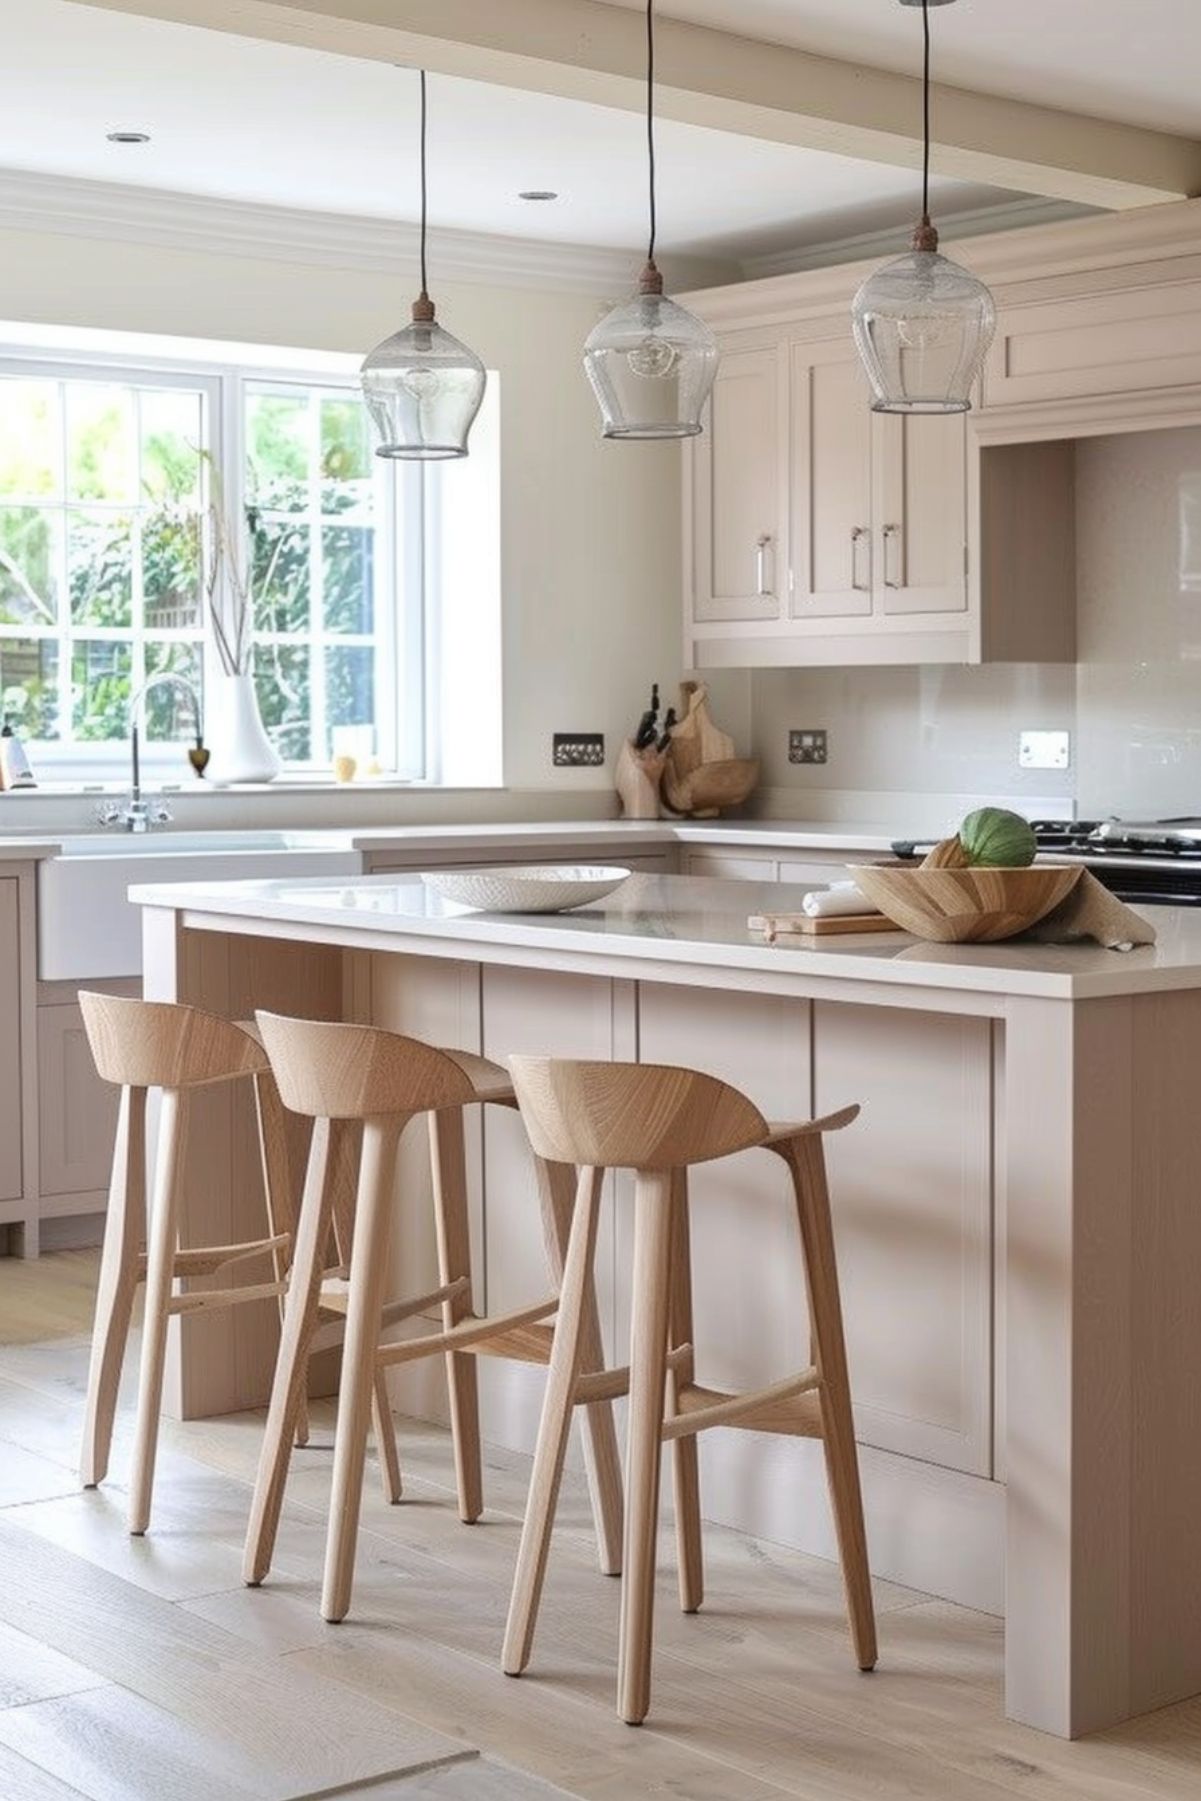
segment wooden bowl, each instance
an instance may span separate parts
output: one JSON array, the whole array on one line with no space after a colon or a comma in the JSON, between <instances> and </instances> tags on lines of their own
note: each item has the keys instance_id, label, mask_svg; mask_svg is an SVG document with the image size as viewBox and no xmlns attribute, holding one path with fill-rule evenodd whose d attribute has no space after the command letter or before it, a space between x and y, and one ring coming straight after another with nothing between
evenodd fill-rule
<instances>
[{"instance_id":1,"label":"wooden bowl","mask_svg":"<svg viewBox=\"0 0 1201 1801\"><path fill-rule=\"evenodd\" d=\"M849 873L865 896L899 927L922 939L935 942L993 942L1013 937L1028 929L1059 905L1079 878L1080 870L1072 867L974 868L920 868L883 865L852 866Z\"/></svg>"},{"instance_id":2,"label":"wooden bowl","mask_svg":"<svg viewBox=\"0 0 1201 1801\"><path fill-rule=\"evenodd\" d=\"M678 813L715 813L723 808L739 805L748 797L758 780L760 763L755 759L729 759L699 764L683 777L678 775L669 754L663 773L663 791L668 804Z\"/></svg>"}]
</instances>

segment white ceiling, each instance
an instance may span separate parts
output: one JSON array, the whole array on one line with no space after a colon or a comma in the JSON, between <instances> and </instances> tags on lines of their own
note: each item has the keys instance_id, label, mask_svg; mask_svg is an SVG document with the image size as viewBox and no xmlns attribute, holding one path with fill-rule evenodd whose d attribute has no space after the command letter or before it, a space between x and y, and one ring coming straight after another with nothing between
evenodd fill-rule
<instances>
[{"instance_id":1,"label":"white ceiling","mask_svg":"<svg viewBox=\"0 0 1201 1801\"><path fill-rule=\"evenodd\" d=\"M1201 137L1201 0L962 0L930 11L936 78L946 83L1193 137ZM892 0L655 0L661 14L846 60L914 73L920 69L921 14ZM645 0L605 0L640 10Z\"/></svg>"},{"instance_id":2,"label":"white ceiling","mask_svg":"<svg viewBox=\"0 0 1201 1801\"><path fill-rule=\"evenodd\" d=\"M412 71L51 0L0 0L5 92L0 115L0 167L330 212L413 220L417 211L417 80ZM432 222L468 231L637 250L645 232L645 171L642 123L634 113L447 77L430 77ZM916 177L903 170L663 120L659 127L660 242L668 250L743 258L907 223L916 209ZM943 216L1011 198L999 190L940 180L934 190ZM113 128L145 129L153 141L143 147L116 147L104 140ZM555 188L560 200L539 206L515 197L524 188ZM790 11L766 0L729 0L728 10ZM861 12L888 6L889 0L836 0Z\"/></svg>"}]
</instances>

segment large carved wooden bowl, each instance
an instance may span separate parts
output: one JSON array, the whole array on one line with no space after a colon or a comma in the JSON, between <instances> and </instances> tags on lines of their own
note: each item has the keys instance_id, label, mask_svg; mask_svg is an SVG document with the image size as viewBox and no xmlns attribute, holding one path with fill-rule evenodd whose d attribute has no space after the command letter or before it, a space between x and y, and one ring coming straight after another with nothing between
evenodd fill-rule
<instances>
[{"instance_id":1,"label":"large carved wooden bowl","mask_svg":"<svg viewBox=\"0 0 1201 1801\"><path fill-rule=\"evenodd\" d=\"M1080 877L1080 869L1068 867L978 868L934 868L867 865L851 867L850 873L862 893L894 923L919 938L935 942L993 942L1013 937L1032 927L1060 904Z\"/></svg>"}]
</instances>

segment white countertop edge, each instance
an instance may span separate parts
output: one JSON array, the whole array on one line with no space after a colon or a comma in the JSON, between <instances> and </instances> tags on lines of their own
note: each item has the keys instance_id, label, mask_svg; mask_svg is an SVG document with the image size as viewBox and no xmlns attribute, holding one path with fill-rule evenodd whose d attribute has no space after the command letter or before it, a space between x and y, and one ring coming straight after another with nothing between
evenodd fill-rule
<instances>
[{"instance_id":1,"label":"white countertop edge","mask_svg":"<svg viewBox=\"0 0 1201 1801\"><path fill-rule=\"evenodd\" d=\"M584 961L717 968L925 989L1072 1001L1201 987L1201 958L1177 965L1157 963L1155 946L1124 953L1093 946L1014 946L1013 951L1032 958L1092 957L1095 966L1078 970L987 962L1001 952L996 946L924 946L900 933L860 938L857 946L816 938L812 947L770 946L747 935L747 942L659 938L643 933L573 931L568 924L544 925L535 918L499 918L477 913L446 917L368 915L348 907L315 905L301 898L310 881L299 877L295 901L246 891L242 885L144 884L129 888L131 902L221 921L243 918L294 927L301 938L306 927L397 942L431 939L463 945L469 961L473 947L509 947L546 952L552 969L556 952ZM924 952L907 961L880 954L894 947ZM1146 913L1172 920L1179 909L1147 908ZM343 886L376 885L387 878L354 878Z\"/></svg>"}]
</instances>

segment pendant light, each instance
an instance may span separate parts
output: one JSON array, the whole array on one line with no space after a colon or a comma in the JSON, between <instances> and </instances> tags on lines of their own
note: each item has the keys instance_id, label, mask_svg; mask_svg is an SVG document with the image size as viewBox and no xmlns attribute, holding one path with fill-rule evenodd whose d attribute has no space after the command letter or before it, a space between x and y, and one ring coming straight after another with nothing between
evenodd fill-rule
<instances>
[{"instance_id":1,"label":"pendant light","mask_svg":"<svg viewBox=\"0 0 1201 1801\"><path fill-rule=\"evenodd\" d=\"M938 253L938 234L929 217L930 107L930 6L950 4L954 0L899 0L903 6L922 6L924 43L922 217L913 234L910 252L877 270L861 286L852 303L853 336L872 388L872 409L879 412L937 414L969 411L972 389L993 336L997 317L990 290L967 270Z\"/></svg>"},{"instance_id":2,"label":"pendant light","mask_svg":"<svg viewBox=\"0 0 1201 1801\"><path fill-rule=\"evenodd\" d=\"M663 294L663 281L654 259L656 232L655 153L653 97L654 81L654 29L653 0L646 0L647 93L646 118L649 183L649 236L647 258L635 295L609 312L590 334L585 344L584 366L600 406L606 439L678 439L697 435L702 429L701 416L713 383L718 361L718 342L706 324Z\"/></svg>"},{"instance_id":3,"label":"pendant light","mask_svg":"<svg viewBox=\"0 0 1201 1801\"><path fill-rule=\"evenodd\" d=\"M439 325L427 289L426 71L420 71L421 290L412 307L412 322L377 346L365 359L360 373L364 397L377 434L376 454L387 459L444 460L468 455L467 437L483 400L487 373L478 356Z\"/></svg>"}]
</instances>

